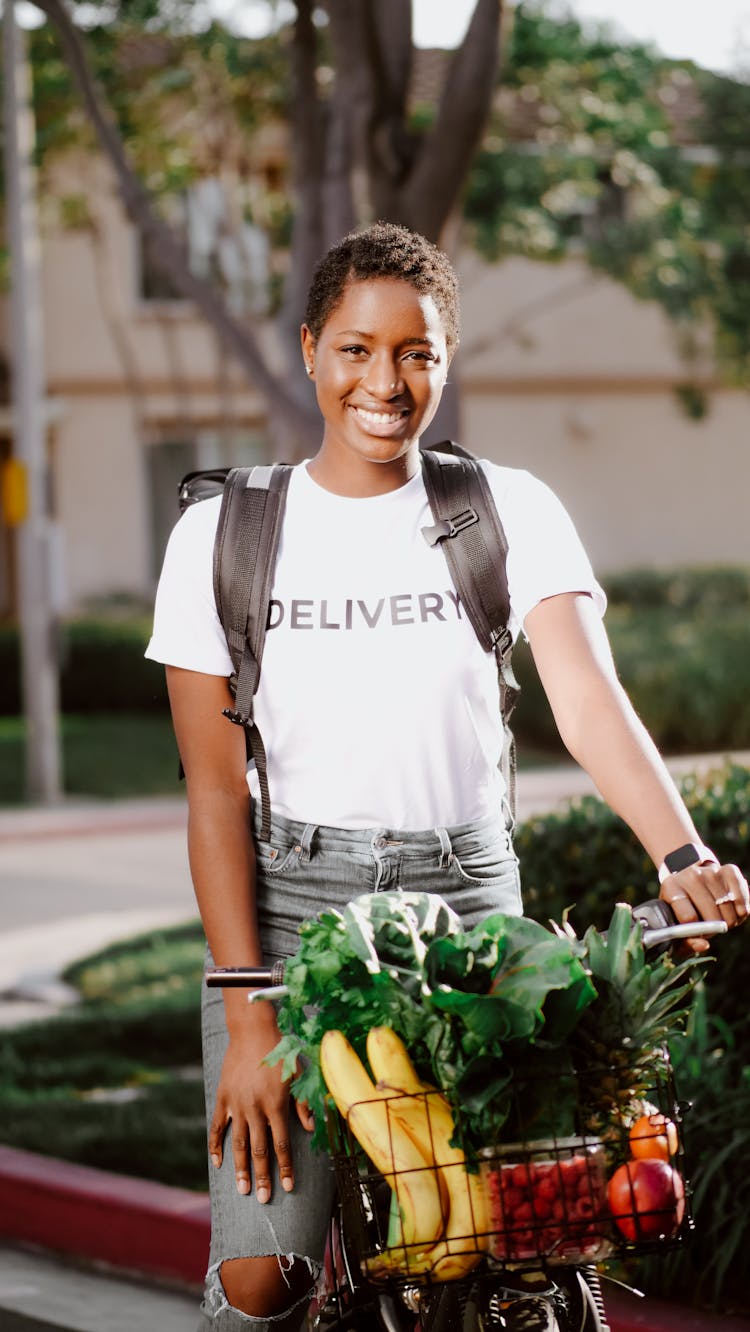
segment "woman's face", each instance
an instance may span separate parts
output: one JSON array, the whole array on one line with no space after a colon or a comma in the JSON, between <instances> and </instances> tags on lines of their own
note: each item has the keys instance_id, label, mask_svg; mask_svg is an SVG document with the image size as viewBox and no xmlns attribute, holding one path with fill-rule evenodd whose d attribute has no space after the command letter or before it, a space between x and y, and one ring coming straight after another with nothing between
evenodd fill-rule
<instances>
[{"instance_id":1,"label":"woman's face","mask_svg":"<svg viewBox=\"0 0 750 1332\"><path fill-rule=\"evenodd\" d=\"M432 297L421 294L405 280L380 278L352 281L346 286L342 299L325 324L316 343L306 325L302 331L302 346L306 364L312 368L318 403L324 419L324 437L319 459L329 474L334 466L340 476L364 476L375 465L385 465L400 485L405 475L404 459L413 454L414 470L419 437L435 415L445 382L448 360L443 322Z\"/></svg>"}]
</instances>

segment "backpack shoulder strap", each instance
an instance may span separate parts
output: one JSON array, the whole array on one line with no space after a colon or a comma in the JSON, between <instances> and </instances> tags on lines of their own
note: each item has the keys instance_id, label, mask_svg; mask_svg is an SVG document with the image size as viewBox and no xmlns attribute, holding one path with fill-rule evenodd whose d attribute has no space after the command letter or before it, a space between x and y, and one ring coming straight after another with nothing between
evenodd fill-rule
<instances>
[{"instance_id":1,"label":"backpack shoulder strap","mask_svg":"<svg viewBox=\"0 0 750 1332\"><path fill-rule=\"evenodd\" d=\"M422 531L429 544L441 544L464 607L480 642L487 651L510 640L508 625L510 609L506 567L508 544L486 476L477 459L454 445L449 452L439 447L422 451L424 479L435 523Z\"/></svg>"},{"instance_id":2,"label":"backpack shoulder strap","mask_svg":"<svg viewBox=\"0 0 750 1332\"><path fill-rule=\"evenodd\" d=\"M510 606L506 567L508 543L487 478L479 462L467 449L449 441L422 450L423 476L434 521L434 525L421 529L430 546L440 543L445 555L454 585L480 643L485 650L494 652L498 667L501 713L507 739L504 758L506 783L511 812L515 817L515 751L508 721L520 693L511 665L513 640L509 626Z\"/></svg>"},{"instance_id":3,"label":"backpack shoulder strap","mask_svg":"<svg viewBox=\"0 0 750 1332\"><path fill-rule=\"evenodd\" d=\"M224 710L228 719L245 728L249 754L255 762L261 794L262 838L270 837L270 806L265 749L253 717L253 700L259 684L274 570L291 467L285 464L230 469L226 476L214 548L213 575L217 609L225 634L234 670L230 683L234 694L234 708Z\"/></svg>"}]
</instances>

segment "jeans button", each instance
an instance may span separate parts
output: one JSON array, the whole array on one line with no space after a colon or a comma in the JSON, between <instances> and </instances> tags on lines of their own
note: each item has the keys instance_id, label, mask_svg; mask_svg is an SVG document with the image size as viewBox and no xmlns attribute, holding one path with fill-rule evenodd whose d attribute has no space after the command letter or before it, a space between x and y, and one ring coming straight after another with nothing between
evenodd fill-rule
<instances>
[{"instance_id":1,"label":"jeans button","mask_svg":"<svg viewBox=\"0 0 750 1332\"><path fill-rule=\"evenodd\" d=\"M379 849L385 848L387 844L387 841L384 837L380 836L374 839L374 846Z\"/></svg>"}]
</instances>

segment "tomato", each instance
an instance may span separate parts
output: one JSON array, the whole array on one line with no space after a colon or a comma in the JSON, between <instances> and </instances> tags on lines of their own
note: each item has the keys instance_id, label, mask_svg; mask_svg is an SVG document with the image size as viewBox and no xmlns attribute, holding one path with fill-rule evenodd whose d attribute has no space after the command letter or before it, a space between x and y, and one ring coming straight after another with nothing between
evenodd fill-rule
<instances>
[{"instance_id":1,"label":"tomato","mask_svg":"<svg viewBox=\"0 0 750 1332\"><path fill-rule=\"evenodd\" d=\"M631 1241L670 1238L678 1230L684 1215L684 1185L681 1175L665 1161L652 1158L630 1160L615 1171L608 1184L608 1202L614 1221L624 1238Z\"/></svg>"},{"instance_id":2,"label":"tomato","mask_svg":"<svg viewBox=\"0 0 750 1332\"><path fill-rule=\"evenodd\" d=\"M676 1125L660 1112L642 1116L632 1126L629 1134L630 1148L632 1156L639 1159L658 1159L668 1162L676 1153L678 1146L678 1135Z\"/></svg>"}]
</instances>

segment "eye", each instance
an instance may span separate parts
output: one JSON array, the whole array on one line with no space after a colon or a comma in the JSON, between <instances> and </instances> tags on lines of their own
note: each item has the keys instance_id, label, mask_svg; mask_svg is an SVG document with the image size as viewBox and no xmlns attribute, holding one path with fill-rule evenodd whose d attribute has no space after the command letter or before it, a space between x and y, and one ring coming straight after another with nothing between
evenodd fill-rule
<instances>
[{"instance_id":1,"label":"eye","mask_svg":"<svg viewBox=\"0 0 750 1332\"><path fill-rule=\"evenodd\" d=\"M433 363L437 360L433 353L426 350L411 350L404 355L404 360L410 360L423 363Z\"/></svg>"},{"instance_id":2,"label":"eye","mask_svg":"<svg viewBox=\"0 0 750 1332\"><path fill-rule=\"evenodd\" d=\"M349 344L339 349L344 354L352 356L359 356L367 354L367 350L363 345L357 344Z\"/></svg>"}]
</instances>

